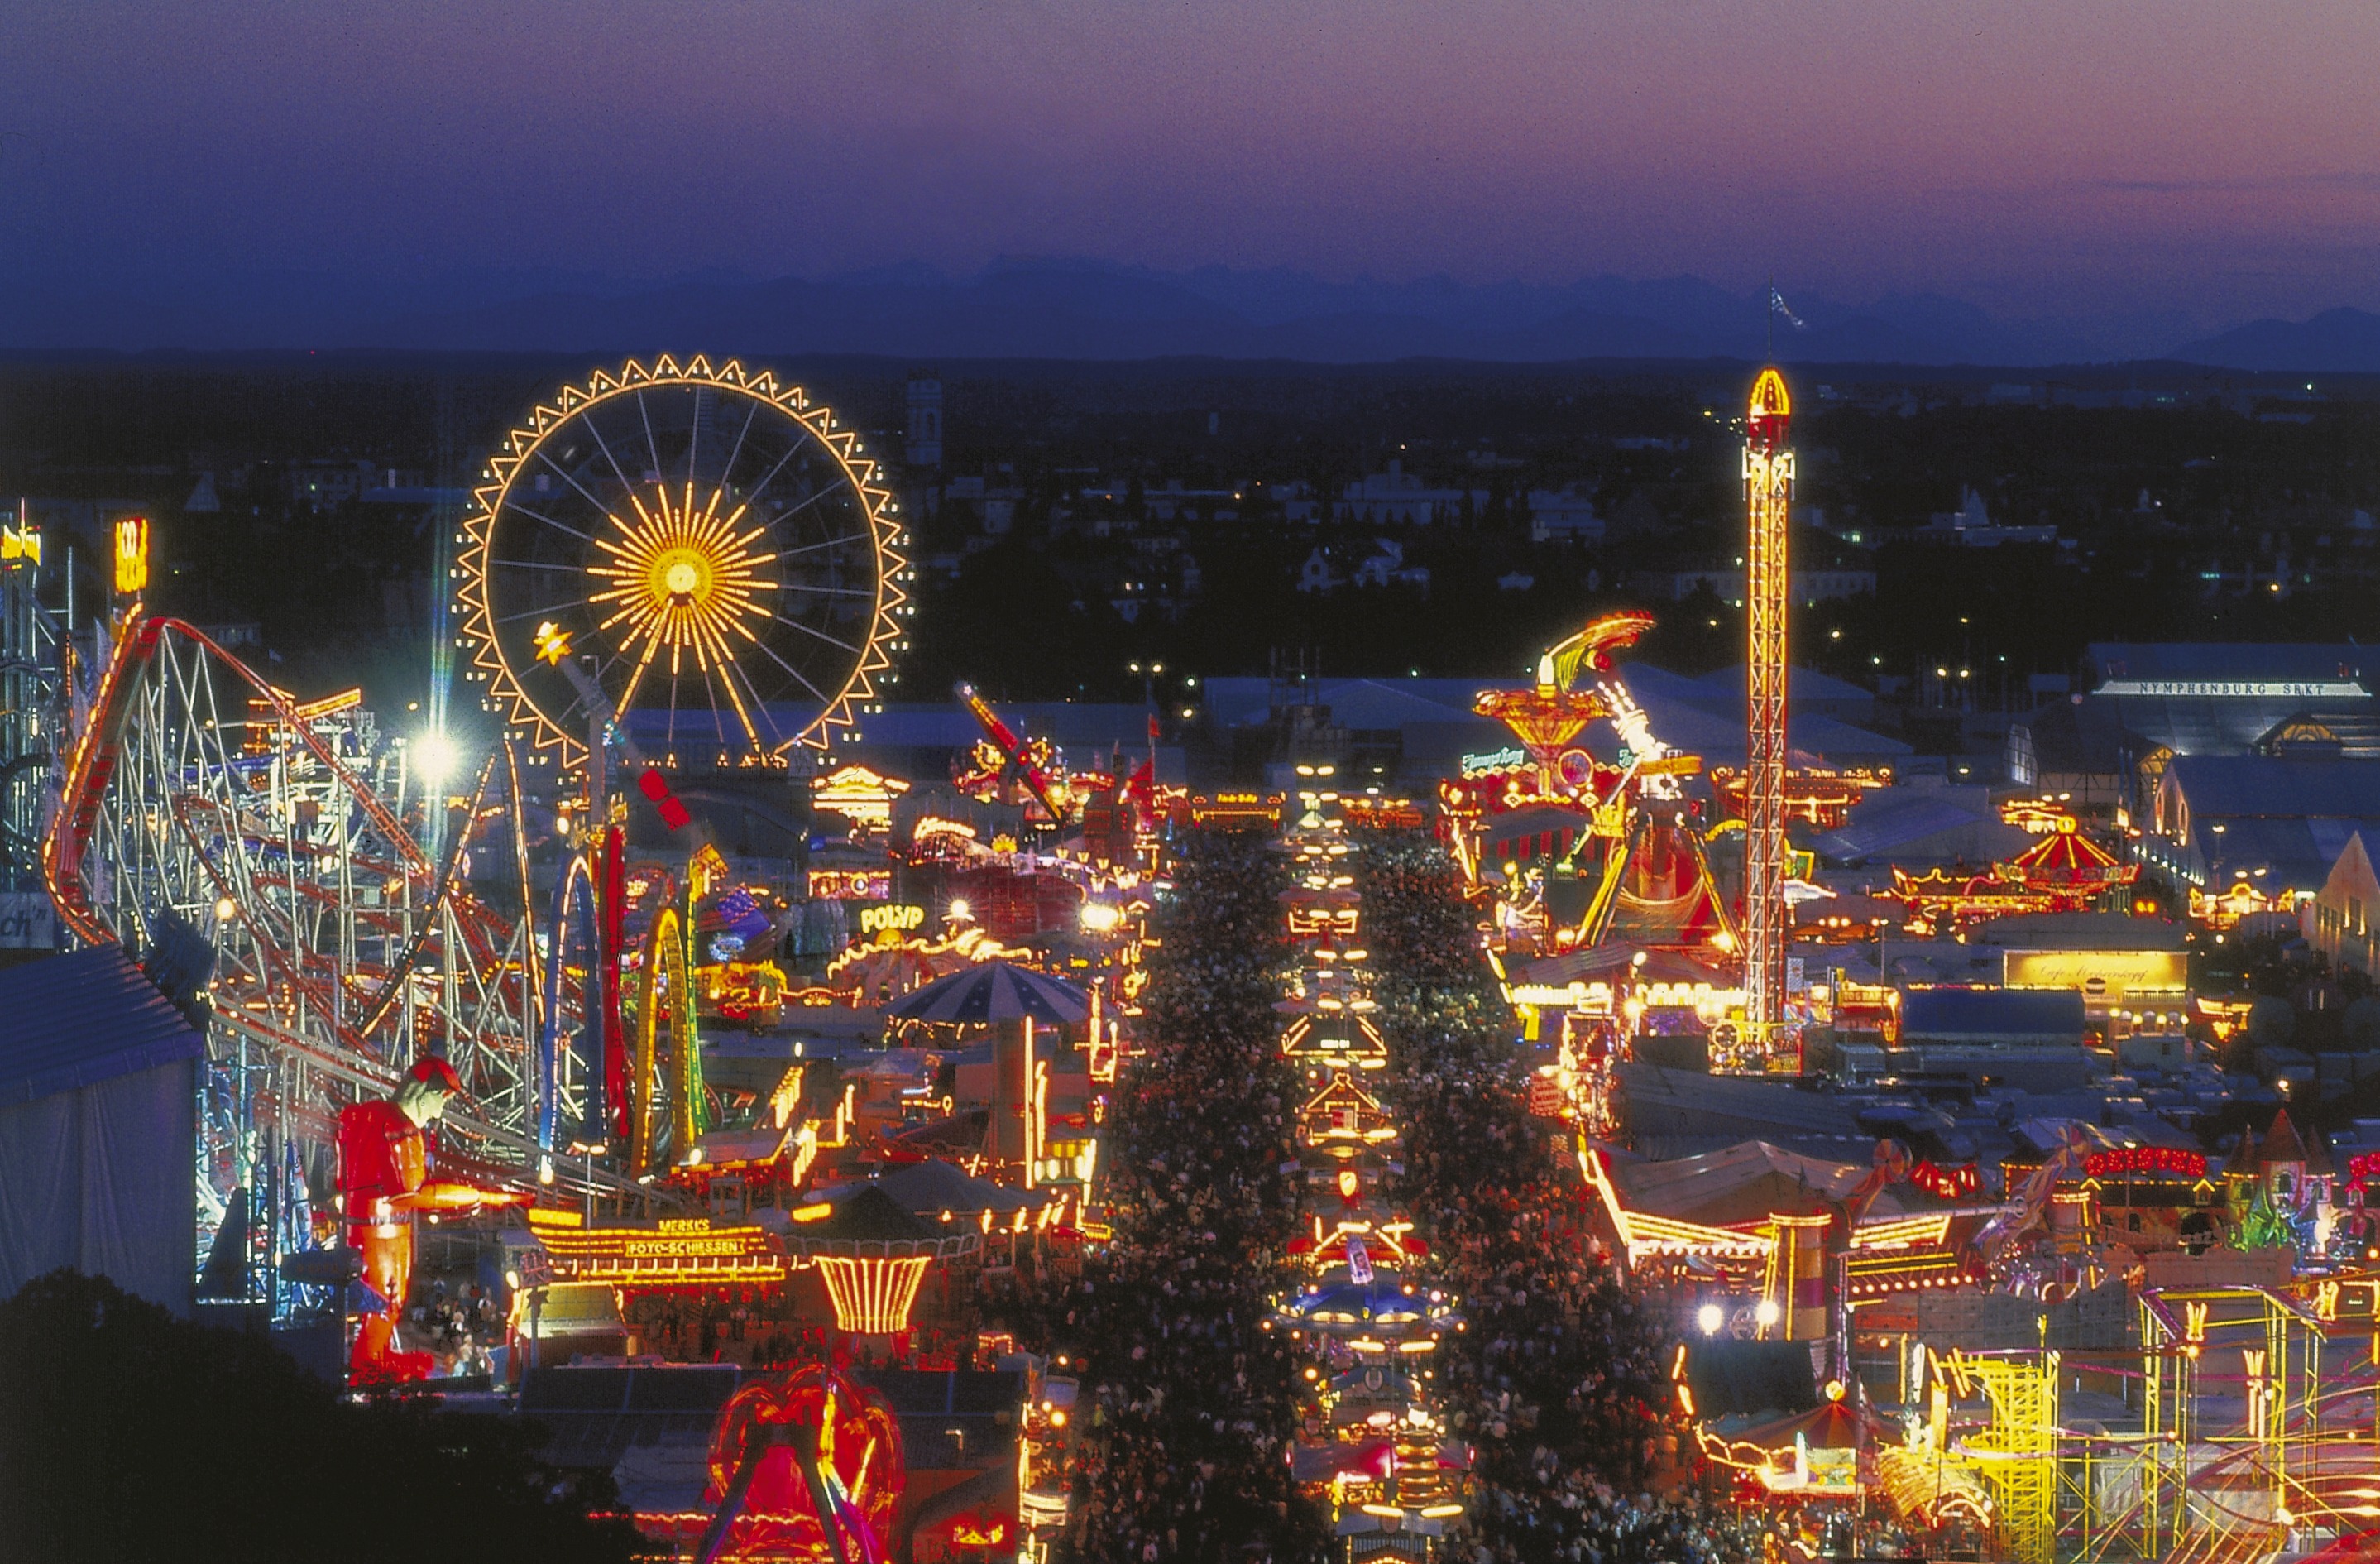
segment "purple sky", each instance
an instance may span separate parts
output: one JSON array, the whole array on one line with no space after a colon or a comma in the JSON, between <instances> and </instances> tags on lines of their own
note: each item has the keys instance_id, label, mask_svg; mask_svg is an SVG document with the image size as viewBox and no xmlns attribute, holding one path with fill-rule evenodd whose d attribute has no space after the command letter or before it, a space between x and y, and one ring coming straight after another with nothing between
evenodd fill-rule
<instances>
[{"instance_id":1,"label":"purple sky","mask_svg":"<svg viewBox=\"0 0 2380 1564\"><path fill-rule=\"evenodd\" d=\"M371 0L123 5L101 0L13 0L0 23L0 275L276 267L360 275L465 267L557 266L638 277L718 265L769 276L919 259L960 270L1003 253L1080 255L1174 267L1211 263L1402 278L1442 271L1470 281L1693 273L1738 287L1764 278L1845 298L1929 287L2020 316L2158 306L2212 324L2348 303L2380 309L2380 6L2368 0L2126 0L1532 3L1133 0L968 5L820 0Z\"/></svg>"}]
</instances>

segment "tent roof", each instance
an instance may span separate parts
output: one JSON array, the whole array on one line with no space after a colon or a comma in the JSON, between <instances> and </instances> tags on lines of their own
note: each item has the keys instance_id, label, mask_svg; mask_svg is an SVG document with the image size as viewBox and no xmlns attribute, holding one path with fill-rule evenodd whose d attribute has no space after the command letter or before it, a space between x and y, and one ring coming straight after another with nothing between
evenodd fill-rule
<instances>
[{"instance_id":1,"label":"tent roof","mask_svg":"<svg viewBox=\"0 0 2380 1564\"><path fill-rule=\"evenodd\" d=\"M1855 1409L1845 1401L1827 1400L1809 1410L1738 1431L1733 1438L1771 1451L1787 1448L1799 1436L1812 1448L1844 1449L1857 1448L1864 1429L1871 1444L1888 1437L1888 1427L1873 1410Z\"/></svg>"},{"instance_id":2,"label":"tent roof","mask_svg":"<svg viewBox=\"0 0 2380 1564\"><path fill-rule=\"evenodd\" d=\"M904 1208L900 1202L878 1186L869 1183L852 1191L847 1197L829 1200L834 1208L829 1216L795 1228L795 1236L806 1240L875 1241L915 1241L940 1239L943 1232Z\"/></svg>"},{"instance_id":3,"label":"tent roof","mask_svg":"<svg viewBox=\"0 0 2380 1564\"><path fill-rule=\"evenodd\" d=\"M1718 1227L1758 1221L1773 1214L1803 1215L1826 1211L1829 1203L1846 1198L1865 1176L1860 1166L1805 1156L1756 1139L1702 1155L1615 1166L1611 1175L1625 1206L1633 1212Z\"/></svg>"},{"instance_id":4,"label":"tent roof","mask_svg":"<svg viewBox=\"0 0 2380 1564\"><path fill-rule=\"evenodd\" d=\"M894 1001L889 1010L897 1019L947 1024L998 1023L1029 1018L1048 1025L1078 1024L1087 1017L1088 1006L1085 992L1075 984L996 959L963 968Z\"/></svg>"},{"instance_id":5,"label":"tent roof","mask_svg":"<svg viewBox=\"0 0 2380 1564\"><path fill-rule=\"evenodd\" d=\"M951 1162L931 1157L925 1161L893 1167L871 1182L854 1183L819 1191L817 1198L840 1204L870 1189L880 1191L908 1212L919 1215L946 1211L970 1217L986 1209L1003 1215L1047 1204L1048 1192L1014 1190L969 1175Z\"/></svg>"},{"instance_id":6,"label":"tent roof","mask_svg":"<svg viewBox=\"0 0 2380 1564\"><path fill-rule=\"evenodd\" d=\"M204 1052L203 1035L161 994L121 947L107 945L40 959L0 971L0 1104L30 1101L198 1056Z\"/></svg>"}]
</instances>

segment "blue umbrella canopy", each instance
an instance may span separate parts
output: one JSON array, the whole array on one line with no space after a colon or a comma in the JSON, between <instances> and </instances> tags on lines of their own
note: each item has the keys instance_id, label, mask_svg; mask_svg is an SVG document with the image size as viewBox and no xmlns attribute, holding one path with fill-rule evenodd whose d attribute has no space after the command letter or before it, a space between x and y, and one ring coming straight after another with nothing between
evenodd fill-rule
<instances>
[{"instance_id":1,"label":"blue umbrella canopy","mask_svg":"<svg viewBox=\"0 0 2380 1564\"><path fill-rule=\"evenodd\" d=\"M943 1024L1000 1023L1027 1019L1048 1025L1076 1024L1088 1019L1088 1000L1084 992L1070 984L1002 960L980 962L933 982L893 1002L889 1012L894 1019Z\"/></svg>"}]
</instances>

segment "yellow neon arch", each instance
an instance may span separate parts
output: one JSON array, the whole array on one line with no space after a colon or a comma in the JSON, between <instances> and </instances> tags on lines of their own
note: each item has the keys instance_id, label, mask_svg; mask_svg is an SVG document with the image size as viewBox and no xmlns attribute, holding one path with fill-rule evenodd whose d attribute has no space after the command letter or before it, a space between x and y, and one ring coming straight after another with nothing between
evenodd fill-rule
<instances>
[{"instance_id":1,"label":"yellow neon arch","mask_svg":"<svg viewBox=\"0 0 2380 1564\"><path fill-rule=\"evenodd\" d=\"M630 1167L638 1173L650 1168L656 1140L657 1097L666 1094L672 1116L672 1143L674 1154L683 1158L703 1128L702 1085L694 988L686 949L686 926L675 907L664 905L653 918L636 989L635 1059L631 1081L632 1096ZM657 1066L665 1010L672 1075L665 1094L662 1093Z\"/></svg>"}]
</instances>

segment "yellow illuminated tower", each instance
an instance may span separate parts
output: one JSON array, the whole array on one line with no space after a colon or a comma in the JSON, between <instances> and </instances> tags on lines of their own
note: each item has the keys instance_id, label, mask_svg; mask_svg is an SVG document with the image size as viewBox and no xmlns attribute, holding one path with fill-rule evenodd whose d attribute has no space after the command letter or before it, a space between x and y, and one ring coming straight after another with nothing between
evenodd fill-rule
<instances>
[{"instance_id":1,"label":"yellow illuminated tower","mask_svg":"<svg viewBox=\"0 0 2380 1564\"><path fill-rule=\"evenodd\" d=\"M1746 425L1743 468L1748 525L1745 587L1747 623L1747 752L1744 869L1744 982L1747 1061L1753 1068L1796 1069L1797 1062L1781 1057L1786 939L1784 800L1787 756L1790 593L1789 514L1795 459L1786 445L1791 405L1783 377L1774 367L1763 369L1752 391Z\"/></svg>"}]
</instances>

